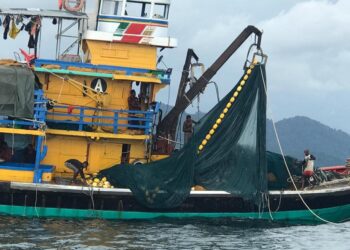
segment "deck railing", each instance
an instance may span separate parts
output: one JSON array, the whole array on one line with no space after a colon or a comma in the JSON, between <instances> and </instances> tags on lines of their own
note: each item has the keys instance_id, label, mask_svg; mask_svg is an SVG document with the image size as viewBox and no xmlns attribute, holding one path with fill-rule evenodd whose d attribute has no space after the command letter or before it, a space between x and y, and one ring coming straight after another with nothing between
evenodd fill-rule
<instances>
[{"instance_id":1,"label":"deck railing","mask_svg":"<svg viewBox=\"0 0 350 250\"><path fill-rule=\"evenodd\" d=\"M152 131L155 119L159 111L160 103L154 103L148 111L129 110L102 109L80 106L58 105L54 105L53 109L47 110L47 101L42 90L35 90L34 95L34 114L33 118L29 119L13 117L8 118L0 117L0 124L10 127L27 126L36 129L49 123L49 128L53 128L69 130L86 131L96 130L96 128L107 128L110 133L117 134L120 129L138 130L148 136Z\"/></svg>"},{"instance_id":2,"label":"deck railing","mask_svg":"<svg viewBox=\"0 0 350 250\"><path fill-rule=\"evenodd\" d=\"M118 134L118 129L123 128L143 131L147 135L151 133L155 117L159 110L159 105L157 102L151 110L145 111L127 110L99 109L90 107L61 105L55 105L53 111L48 111L46 121L50 123L60 124L64 124L71 128L71 130L86 131L94 127L107 127L114 134Z\"/></svg>"}]
</instances>

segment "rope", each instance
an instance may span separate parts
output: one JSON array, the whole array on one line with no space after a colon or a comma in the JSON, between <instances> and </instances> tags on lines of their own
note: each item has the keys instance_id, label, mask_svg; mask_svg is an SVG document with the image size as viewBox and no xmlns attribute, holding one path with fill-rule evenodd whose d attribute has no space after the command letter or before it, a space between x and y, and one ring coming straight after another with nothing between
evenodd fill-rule
<instances>
[{"instance_id":1,"label":"rope","mask_svg":"<svg viewBox=\"0 0 350 250\"><path fill-rule=\"evenodd\" d=\"M279 137L274 120L272 115L272 111L270 110L269 110L271 117L274 133L277 141L280 152L283 158L284 164L285 166L292 183L297 194L304 205L312 215L313 215L318 219L323 222L333 224L338 224L325 219L316 214L308 205L305 201L297 187L293 179L287 163L285 158L283 150L280 142ZM267 89L265 79L261 68L260 66L260 70L262 77L264 89L266 95L267 97Z\"/></svg>"},{"instance_id":2,"label":"rope","mask_svg":"<svg viewBox=\"0 0 350 250\"><path fill-rule=\"evenodd\" d=\"M197 99L197 121L199 121L200 117L199 119L200 113L200 94L198 94Z\"/></svg>"},{"instance_id":3,"label":"rope","mask_svg":"<svg viewBox=\"0 0 350 250\"><path fill-rule=\"evenodd\" d=\"M182 144L183 143L179 142L172 140L169 139L161 136L158 136L158 138L169 141L170 142L182 145Z\"/></svg>"},{"instance_id":4,"label":"rope","mask_svg":"<svg viewBox=\"0 0 350 250\"><path fill-rule=\"evenodd\" d=\"M282 197L282 189L280 192L279 201L278 205L275 211L273 212L277 212L280 208Z\"/></svg>"},{"instance_id":5,"label":"rope","mask_svg":"<svg viewBox=\"0 0 350 250\"><path fill-rule=\"evenodd\" d=\"M49 73L58 78L64 81L66 81L71 84L71 85L79 90L81 90L80 87L82 87L86 89L88 89L92 91L96 91L90 87L83 84L75 80L68 77L62 77L57 74L54 73L49 70L50 69L42 68L45 70ZM99 100L93 96L85 92L85 94L95 101L96 102L100 102L100 100ZM80 85L79 86L79 87L77 86L76 85Z\"/></svg>"},{"instance_id":6,"label":"rope","mask_svg":"<svg viewBox=\"0 0 350 250\"><path fill-rule=\"evenodd\" d=\"M188 98L186 94L183 95L190 105L191 103L192 105L192 101Z\"/></svg>"},{"instance_id":7,"label":"rope","mask_svg":"<svg viewBox=\"0 0 350 250\"><path fill-rule=\"evenodd\" d=\"M35 200L34 208L36 213L36 216L39 218L40 217L38 212L37 209L37 205L38 191L38 185L36 182L35 187L36 187Z\"/></svg>"},{"instance_id":8,"label":"rope","mask_svg":"<svg viewBox=\"0 0 350 250\"><path fill-rule=\"evenodd\" d=\"M265 197L266 199L267 205L269 212L269 213L271 220L274 220L274 218L273 218L270 206L270 200L269 195L265 193Z\"/></svg>"},{"instance_id":9,"label":"rope","mask_svg":"<svg viewBox=\"0 0 350 250\"><path fill-rule=\"evenodd\" d=\"M63 78L62 81L61 86L59 94L57 98L57 102L61 101L60 100L60 99L64 85L65 81Z\"/></svg>"},{"instance_id":10,"label":"rope","mask_svg":"<svg viewBox=\"0 0 350 250\"><path fill-rule=\"evenodd\" d=\"M35 123L38 123L39 125L43 125L47 124L45 122L32 119L24 118L20 117L10 116L12 117L19 120L27 121Z\"/></svg>"}]
</instances>

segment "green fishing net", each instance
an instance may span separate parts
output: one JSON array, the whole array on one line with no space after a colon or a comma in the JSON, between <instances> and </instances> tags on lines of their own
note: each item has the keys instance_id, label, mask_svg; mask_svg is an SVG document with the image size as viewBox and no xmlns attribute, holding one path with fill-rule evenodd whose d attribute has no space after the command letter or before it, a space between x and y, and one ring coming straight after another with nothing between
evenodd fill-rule
<instances>
[{"instance_id":1,"label":"green fishing net","mask_svg":"<svg viewBox=\"0 0 350 250\"><path fill-rule=\"evenodd\" d=\"M157 209L172 208L180 205L189 195L191 188L195 185L199 185L209 190L221 190L239 195L243 198L251 200L258 204L262 193L267 191L266 142L266 94L264 85L265 81L265 65L258 64L251 69L247 69L242 77L227 95L210 111L200 120L190 141L180 150L174 153L166 159L142 165L117 165L100 172L101 176L106 176L113 186L130 188L137 200L146 207Z\"/></svg>"}]
</instances>

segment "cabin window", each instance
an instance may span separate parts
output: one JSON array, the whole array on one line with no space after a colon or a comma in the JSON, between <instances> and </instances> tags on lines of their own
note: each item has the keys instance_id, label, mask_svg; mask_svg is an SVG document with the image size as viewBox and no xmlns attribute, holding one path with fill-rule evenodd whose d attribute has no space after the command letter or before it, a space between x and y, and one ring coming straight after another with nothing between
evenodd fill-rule
<instances>
[{"instance_id":1,"label":"cabin window","mask_svg":"<svg viewBox=\"0 0 350 250\"><path fill-rule=\"evenodd\" d=\"M136 1L134 1L128 0L125 7L125 13L124 13L126 16L137 17L149 18L150 16L151 7L151 3L142 2Z\"/></svg>"},{"instance_id":2,"label":"cabin window","mask_svg":"<svg viewBox=\"0 0 350 250\"><path fill-rule=\"evenodd\" d=\"M157 4L157 2L154 6L154 11L153 18L158 19L168 19L169 7L169 5L165 4Z\"/></svg>"},{"instance_id":3,"label":"cabin window","mask_svg":"<svg viewBox=\"0 0 350 250\"><path fill-rule=\"evenodd\" d=\"M101 10L101 14L104 15L119 15L121 14L121 10L122 2L121 0L104 0L102 3Z\"/></svg>"}]
</instances>

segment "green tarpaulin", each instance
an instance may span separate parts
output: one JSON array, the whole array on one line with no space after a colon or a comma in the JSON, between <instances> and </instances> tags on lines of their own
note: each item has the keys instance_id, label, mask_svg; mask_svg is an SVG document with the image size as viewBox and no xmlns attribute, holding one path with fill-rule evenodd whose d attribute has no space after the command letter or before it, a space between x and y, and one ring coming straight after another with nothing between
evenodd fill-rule
<instances>
[{"instance_id":1,"label":"green tarpaulin","mask_svg":"<svg viewBox=\"0 0 350 250\"><path fill-rule=\"evenodd\" d=\"M34 98L34 91L35 81L34 74L28 69L23 67L7 66L0 66L0 115L5 116L9 116L30 118L33 116Z\"/></svg>"}]
</instances>

